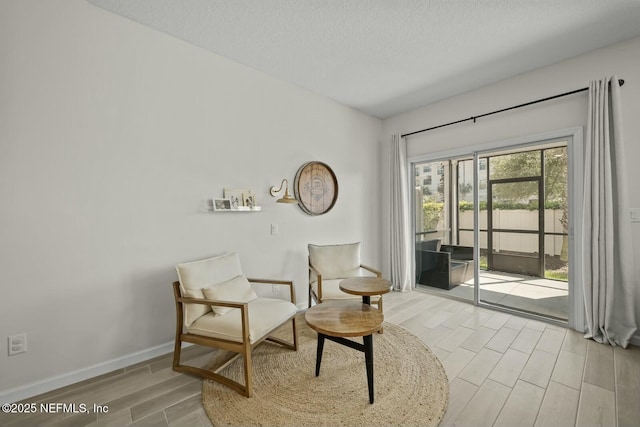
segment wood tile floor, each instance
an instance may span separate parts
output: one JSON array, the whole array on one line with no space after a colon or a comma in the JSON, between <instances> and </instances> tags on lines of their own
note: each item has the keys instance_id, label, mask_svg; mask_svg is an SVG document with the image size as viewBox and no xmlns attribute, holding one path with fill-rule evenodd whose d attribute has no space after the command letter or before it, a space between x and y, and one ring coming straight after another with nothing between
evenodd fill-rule
<instances>
[{"instance_id":1,"label":"wood tile floor","mask_svg":"<svg viewBox=\"0 0 640 427\"><path fill-rule=\"evenodd\" d=\"M602 345L583 339L581 334L548 324L482 308L418 291L408 293L393 293L385 296L385 320L402 326L415 334L436 353L447 373L450 385L450 400L448 410L440 426L640 426L640 347L631 347L626 350ZM108 414L74 415L51 414L15 415L0 414L0 426L191 426L211 426L201 404L201 380L171 371L171 355L167 355L26 400L26 402L78 403L106 405L109 409ZM210 350L193 346L183 352L192 364L204 364L210 357Z\"/></svg>"}]
</instances>

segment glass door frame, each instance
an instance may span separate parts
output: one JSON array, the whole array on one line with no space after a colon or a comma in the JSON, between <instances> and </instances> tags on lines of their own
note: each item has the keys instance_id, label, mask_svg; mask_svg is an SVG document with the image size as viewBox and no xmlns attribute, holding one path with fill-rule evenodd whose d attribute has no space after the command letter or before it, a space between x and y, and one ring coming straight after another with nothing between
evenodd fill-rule
<instances>
[{"instance_id":1,"label":"glass door frame","mask_svg":"<svg viewBox=\"0 0 640 427\"><path fill-rule=\"evenodd\" d=\"M584 296L583 289L579 285L582 281L582 260L580 254L582 250L582 222L581 209L583 198L583 127L576 127L548 132L447 151L413 156L407 159L408 171L407 178L408 188L414 188L415 166L420 163L433 162L466 157L473 158L473 169L474 175L473 190L474 210L473 208L474 224L473 240L474 244L474 305L515 314L524 317L543 320L547 322L570 327L579 332L585 332ZM567 141L568 168L569 250L569 294L568 323L511 309L493 306L479 301L480 267L480 231L479 172L480 158L492 153L503 150L518 150L551 143L557 141ZM409 196L413 212L415 210L416 201L412 191ZM416 232L415 221L411 221L412 237ZM412 272L415 272L415 259L412 254ZM411 274L413 288L415 288L415 274ZM409 252L414 255L415 250Z\"/></svg>"}]
</instances>

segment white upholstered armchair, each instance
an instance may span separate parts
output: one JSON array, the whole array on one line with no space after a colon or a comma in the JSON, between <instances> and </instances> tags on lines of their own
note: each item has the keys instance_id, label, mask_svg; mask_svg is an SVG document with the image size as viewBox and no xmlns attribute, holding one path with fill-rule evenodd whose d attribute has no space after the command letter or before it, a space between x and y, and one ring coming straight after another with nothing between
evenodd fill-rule
<instances>
[{"instance_id":1,"label":"white upholstered armchair","mask_svg":"<svg viewBox=\"0 0 640 427\"><path fill-rule=\"evenodd\" d=\"M272 341L297 351L297 333L295 318L297 310L293 282L288 281L257 279L247 279L242 271L238 254L234 252L217 257L176 265L179 281L173 283L177 317L173 366L175 371L197 375L223 384L248 397L252 396L252 349L264 340ZM244 385L221 375L216 371L210 371L180 363L182 341L236 352L244 357ZM290 289L290 301L279 299L258 297L250 283L287 285ZM273 331L290 320L292 327L292 342L269 336Z\"/></svg>"},{"instance_id":2,"label":"white upholstered armchair","mask_svg":"<svg viewBox=\"0 0 640 427\"><path fill-rule=\"evenodd\" d=\"M309 257L309 308L314 300L317 304L327 300L333 300L362 299L357 295L348 294L339 289L339 282L346 278L362 276L370 276L383 277L380 271L361 263L360 253L361 249L361 242L333 245L308 245ZM378 309L382 312L382 296L371 296L371 303L377 305Z\"/></svg>"}]
</instances>

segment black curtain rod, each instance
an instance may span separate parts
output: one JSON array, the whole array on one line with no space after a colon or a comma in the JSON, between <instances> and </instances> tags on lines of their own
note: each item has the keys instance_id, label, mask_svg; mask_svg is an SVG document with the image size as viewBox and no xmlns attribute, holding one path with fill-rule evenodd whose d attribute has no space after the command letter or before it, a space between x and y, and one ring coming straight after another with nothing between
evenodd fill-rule
<instances>
[{"instance_id":1,"label":"black curtain rod","mask_svg":"<svg viewBox=\"0 0 640 427\"><path fill-rule=\"evenodd\" d=\"M424 129L401 135L401 137L405 137L424 132L448 126L472 120L475 124L476 119L499 113L531 105L574 94L588 90L590 88L586 87L583 88L556 95L545 98L532 101L514 106L467 118L436 126ZM620 86L624 85L624 79L618 79Z\"/></svg>"}]
</instances>

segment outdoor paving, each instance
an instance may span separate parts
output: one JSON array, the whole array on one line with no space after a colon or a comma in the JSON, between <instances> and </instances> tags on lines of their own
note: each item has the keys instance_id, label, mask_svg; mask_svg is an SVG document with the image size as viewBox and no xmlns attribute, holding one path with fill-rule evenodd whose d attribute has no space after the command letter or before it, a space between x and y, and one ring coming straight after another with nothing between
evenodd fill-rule
<instances>
[{"instance_id":1,"label":"outdoor paving","mask_svg":"<svg viewBox=\"0 0 640 427\"><path fill-rule=\"evenodd\" d=\"M568 283L565 282L498 272L480 271L480 300L487 303L550 317L562 320L568 320ZM473 279L448 291L435 288L427 288L464 299L473 300Z\"/></svg>"}]
</instances>

